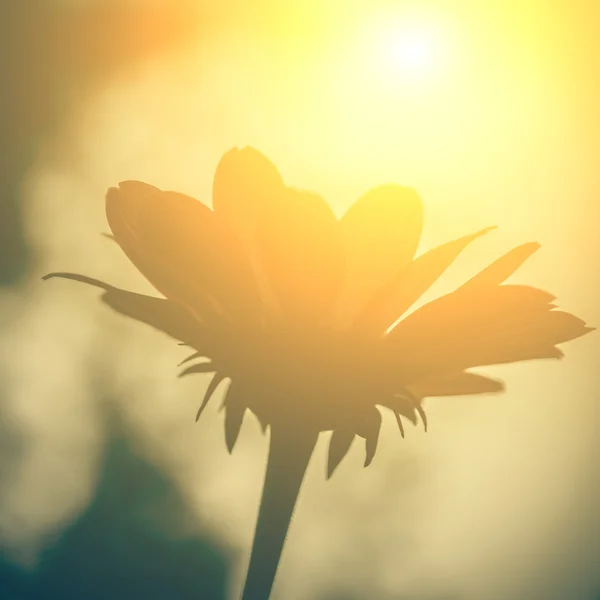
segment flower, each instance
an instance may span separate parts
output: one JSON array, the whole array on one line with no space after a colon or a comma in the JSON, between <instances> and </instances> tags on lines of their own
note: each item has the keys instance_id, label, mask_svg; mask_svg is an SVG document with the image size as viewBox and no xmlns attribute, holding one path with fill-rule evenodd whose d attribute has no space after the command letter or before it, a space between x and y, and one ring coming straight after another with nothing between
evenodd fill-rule
<instances>
[{"instance_id":1,"label":"flower","mask_svg":"<svg viewBox=\"0 0 600 600\"><path fill-rule=\"evenodd\" d=\"M427 423L420 403L424 397L501 392L504 384L466 370L474 367L534 359L563 357L556 345L592 331L578 317L556 310L550 293L531 287L503 283L540 245L531 242L515 248L453 292L428 303L396 323L472 241L490 231L491 227L440 246L414 259L424 218L421 200L414 190L396 185L384 185L367 192L339 221L319 195L287 187L271 162L252 147L226 152L215 173L212 210L184 194L163 191L142 182L128 181L107 191L106 214L115 239L135 266L166 298L154 298L125 291L85 276L56 272L45 276L71 278L104 288L103 301L120 313L156 327L195 350L188 360L202 359L181 374L215 372L198 413L199 417L218 384L227 377L231 380L225 401L227 447L232 451L246 410L252 411L265 427L281 420L308 420L320 431L332 430L329 470L331 474L357 434L367 439L367 465L374 455L381 421L376 405L390 408L396 415L403 434L401 415L416 423L416 412ZM337 327L340 313L351 317L346 328ZM300 399L297 405L285 399Z\"/></svg>"},{"instance_id":2,"label":"flower","mask_svg":"<svg viewBox=\"0 0 600 600\"><path fill-rule=\"evenodd\" d=\"M503 391L503 383L469 370L481 366L563 356L557 345L592 331L581 319L556 309L553 295L534 287L504 283L540 245L528 242L508 252L457 289L404 316L467 246L493 228L488 228L441 245L415 258L423 223L422 201L413 189L391 184L370 189L339 220L320 195L287 187L274 165L253 147L227 151L217 167L213 188L213 210L184 194L160 190L146 183L126 181L106 193L106 215L116 243L164 298L150 297L119 289L89 277L68 273L53 273L45 276L69 278L103 288L102 300L117 312L151 325L193 349L182 375L214 372L198 412L198 418L222 380L230 380L224 399L226 447L232 452L247 410L255 414L264 428L271 427L271 439L280 435L278 457L288 446L287 462L271 480L286 478L294 455L301 456L301 432L308 432L304 462L298 458L299 481L290 487L288 523L306 464L319 431L332 431L327 471L330 477L357 435L366 440L366 467L375 455L381 423L380 406L392 410L404 436L402 417L428 425L421 401L426 397L480 394ZM261 514L270 477L268 470ZM255 546L262 530L260 515Z\"/></svg>"}]
</instances>

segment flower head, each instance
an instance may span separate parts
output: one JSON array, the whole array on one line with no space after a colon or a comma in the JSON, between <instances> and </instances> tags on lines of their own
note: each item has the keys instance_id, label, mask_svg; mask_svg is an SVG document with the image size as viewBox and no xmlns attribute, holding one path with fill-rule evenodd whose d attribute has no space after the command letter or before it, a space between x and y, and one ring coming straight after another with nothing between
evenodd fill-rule
<instances>
[{"instance_id":1,"label":"flower head","mask_svg":"<svg viewBox=\"0 0 600 600\"><path fill-rule=\"evenodd\" d=\"M153 326L193 349L181 374L214 373L198 411L198 418L222 380L230 380L224 399L226 444L232 452L246 412L254 413L264 428L270 427L270 449L261 503L242 600L269 597L302 480L320 431L331 431L327 473L330 477L357 435L366 440L366 467L375 456L381 423L380 407L392 410L404 436L403 418L428 426L422 402L425 397L491 393L503 390L503 383L469 370L481 366L563 356L556 345L581 336L591 330L581 319L556 309L553 295L533 287L504 283L539 246L528 242L508 252L454 291L405 314L469 244L490 230L485 229L439 246L415 258L423 221L422 201L414 190L396 185L384 185L367 192L339 220L319 195L287 187L273 164L253 148L229 150L220 161L214 179L212 210L190 197L131 180L106 193L106 214L116 243L163 297L151 297L119 289L90 277L68 273L46 275L74 279L104 289L102 300L116 311Z\"/></svg>"},{"instance_id":2,"label":"flower head","mask_svg":"<svg viewBox=\"0 0 600 600\"><path fill-rule=\"evenodd\" d=\"M540 245L528 242L508 252L454 291L404 315L466 247L491 229L485 229L442 245L415 258L423 222L422 201L413 189L390 184L374 188L363 196L339 220L318 194L287 187L274 165L254 148L233 149L223 155L214 177L213 210L193 198L136 181L126 181L106 193L106 215L115 239L127 256L163 297L150 297L123 290L84 276L58 272L48 275L71 278L103 288L103 301L116 311L161 330L194 350L181 374L214 373L200 406L198 418L220 382L229 380L224 402L227 449L233 450L246 411L254 413L265 428L294 425L317 432L332 430L327 473L332 474L357 435L366 439L366 466L375 454L381 422L379 407L386 407L395 413L400 431L404 435L402 418L428 426L421 402L426 397L501 392L504 384L469 370L480 366L563 356L557 345L591 331L581 319L556 309L553 295L533 287L503 283Z\"/></svg>"}]
</instances>

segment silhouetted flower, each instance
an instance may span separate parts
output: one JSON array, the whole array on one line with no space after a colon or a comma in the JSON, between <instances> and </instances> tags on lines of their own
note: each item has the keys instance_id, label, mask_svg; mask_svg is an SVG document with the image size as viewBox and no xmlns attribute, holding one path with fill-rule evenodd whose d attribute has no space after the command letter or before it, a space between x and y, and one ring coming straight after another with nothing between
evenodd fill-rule
<instances>
[{"instance_id":1,"label":"silhouetted flower","mask_svg":"<svg viewBox=\"0 0 600 600\"><path fill-rule=\"evenodd\" d=\"M555 310L554 297L542 289L503 283L539 246L531 242L513 249L457 289L402 317L471 242L489 231L491 227L447 243L414 258L422 230L423 212L420 197L411 189L395 185L380 186L363 195L339 221L325 201L316 194L287 187L275 167L257 150L246 148L225 153L213 179L213 211L193 198L131 180L107 191L106 214L115 239L132 262L165 298L154 298L125 291L84 276L66 273L48 274L89 283L104 289L102 300L118 312L158 328L194 350L182 375L215 372L198 412L198 418L222 379L230 379L224 402L226 447L233 450L246 410L253 412L262 424L300 448L295 431L311 432L306 454L310 455L318 432L332 430L327 471L331 475L357 435L366 440L366 467L375 455L381 422L378 406L393 410L403 436L402 417L428 425L421 404L424 397L490 393L503 390L503 383L469 371L472 367L563 356L556 345L583 335L592 329L573 315Z\"/></svg>"}]
</instances>

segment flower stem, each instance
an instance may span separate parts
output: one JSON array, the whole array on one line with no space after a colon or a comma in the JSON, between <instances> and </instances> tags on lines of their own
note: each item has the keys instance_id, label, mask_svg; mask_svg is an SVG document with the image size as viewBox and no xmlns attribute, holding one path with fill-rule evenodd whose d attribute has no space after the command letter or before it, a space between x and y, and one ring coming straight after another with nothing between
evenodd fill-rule
<instances>
[{"instance_id":1,"label":"flower stem","mask_svg":"<svg viewBox=\"0 0 600 600\"><path fill-rule=\"evenodd\" d=\"M298 495L309 462L319 434L271 426L271 430L268 461L258 517L246 580L241 600L268 600L274 580Z\"/></svg>"}]
</instances>

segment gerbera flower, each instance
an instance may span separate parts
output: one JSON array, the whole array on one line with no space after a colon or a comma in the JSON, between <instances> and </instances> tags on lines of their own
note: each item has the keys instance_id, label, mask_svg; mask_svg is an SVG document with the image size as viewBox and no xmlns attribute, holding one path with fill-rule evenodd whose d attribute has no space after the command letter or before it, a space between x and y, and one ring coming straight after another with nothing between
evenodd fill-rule
<instances>
[{"instance_id":1,"label":"gerbera flower","mask_svg":"<svg viewBox=\"0 0 600 600\"><path fill-rule=\"evenodd\" d=\"M106 213L114 238L137 268L164 297L150 297L127 291L79 274L55 273L45 276L75 279L104 289L102 300L116 311L157 328L194 350L181 374L215 373L199 406L198 418L222 380L230 382L224 395L225 437L229 451L233 450L246 412L253 412L264 428L270 427L270 450L263 494L243 599L268 598L303 475L320 432L332 431L326 472L330 477L357 435L366 440L366 467L375 455L381 423L379 407L391 409L404 436L403 418L428 426L422 403L424 397L490 393L504 390L501 382L470 371L473 367L563 356L556 345L581 336L591 330L581 319L556 309L553 295L533 287L503 283L540 245L527 242L504 255L456 290L402 317L469 244L492 229L488 228L437 247L415 258L423 221L422 201L413 189L388 184L368 191L339 220L319 195L287 187L273 164L252 147L227 152L218 165L214 180L212 210L193 198L136 181L126 181L106 193Z\"/></svg>"}]
</instances>

